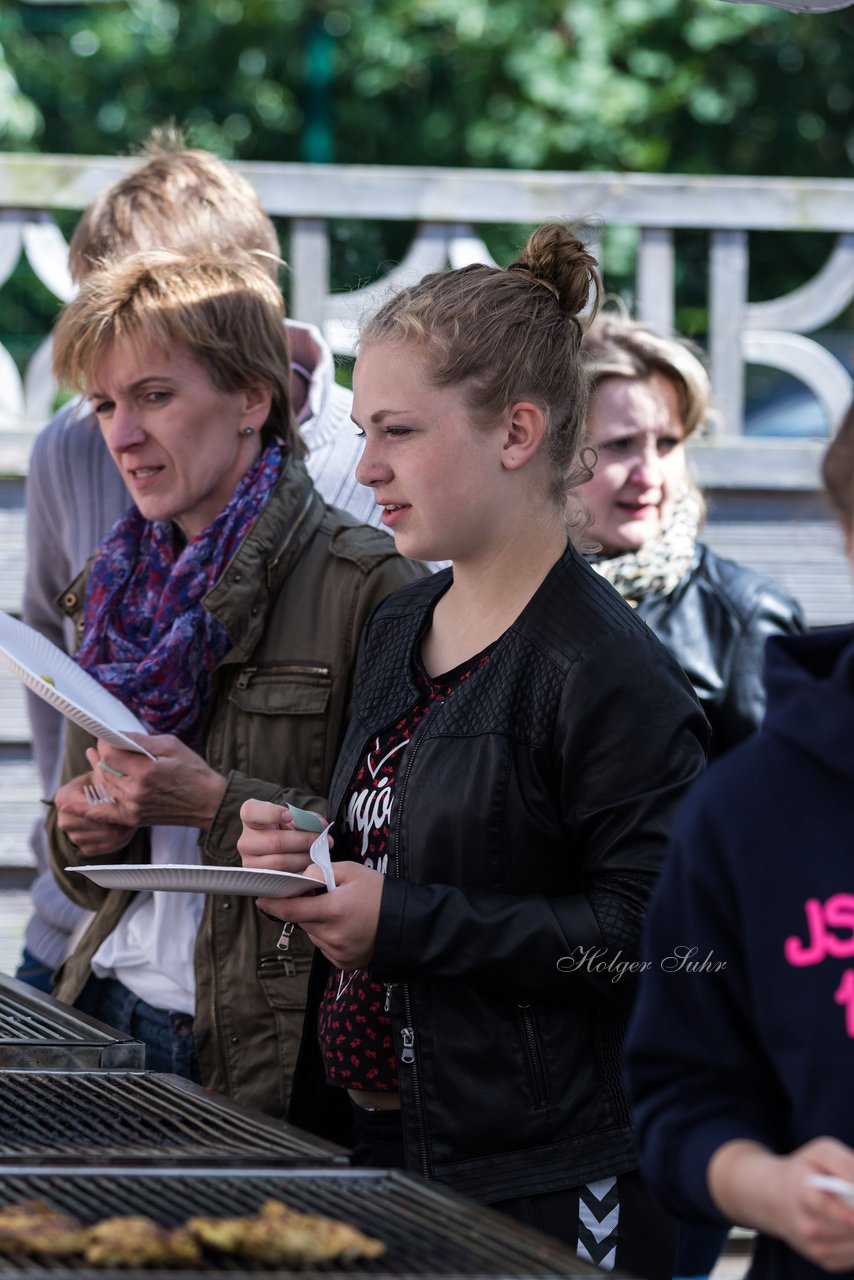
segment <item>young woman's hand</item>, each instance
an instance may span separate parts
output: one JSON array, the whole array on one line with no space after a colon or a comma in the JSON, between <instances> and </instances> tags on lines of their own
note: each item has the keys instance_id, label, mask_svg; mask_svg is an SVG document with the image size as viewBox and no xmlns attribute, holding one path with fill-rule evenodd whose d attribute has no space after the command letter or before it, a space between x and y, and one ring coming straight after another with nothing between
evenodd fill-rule
<instances>
[{"instance_id":1,"label":"young woman's hand","mask_svg":"<svg viewBox=\"0 0 854 1280\"><path fill-rule=\"evenodd\" d=\"M709 1163L708 1182L712 1198L727 1218L785 1241L791 1248L825 1270L833 1272L854 1269L854 1210L837 1194L811 1186L811 1176L828 1173L854 1183L854 1150L834 1138L815 1139L786 1156L778 1156L756 1143L740 1140L727 1143L717 1150Z\"/></svg>"},{"instance_id":2,"label":"young woman's hand","mask_svg":"<svg viewBox=\"0 0 854 1280\"><path fill-rule=\"evenodd\" d=\"M385 877L382 873L355 862L336 862L334 866L336 889L318 896L305 896L285 899L265 898L258 899L258 906L269 915L298 924L312 941L337 968L358 969L369 967L373 954ZM320 868L312 866L305 873L324 883Z\"/></svg>"},{"instance_id":3,"label":"young woman's hand","mask_svg":"<svg viewBox=\"0 0 854 1280\"><path fill-rule=\"evenodd\" d=\"M289 809L277 804L253 799L243 803L240 812L243 829L237 845L244 866L252 869L273 870L301 873L310 865L309 849L317 833L296 830Z\"/></svg>"},{"instance_id":4,"label":"young woman's hand","mask_svg":"<svg viewBox=\"0 0 854 1280\"><path fill-rule=\"evenodd\" d=\"M59 788L54 799L59 829L88 857L103 857L117 852L128 845L137 828L115 821L115 805L98 806L94 810L84 791L85 785L99 784L100 778L88 772L73 779ZM105 811L94 818L93 813L101 809Z\"/></svg>"},{"instance_id":5,"label":"young woman's hand","mask_svg":"<svg viewBox=\"0 0 854 1280\"><path fill-rule=\"evenodd\" d=\"M86 753L97 782L110 793L116 804L95 806L89 814L93 821L119 822L135 828L157 825L185 826L206 829L210 827L226 789L226 780L208 766L199 755L173 735L129 735L144 743L155 759L136 752L119 749L101 740Z\"/></svg>"}]
</instances>

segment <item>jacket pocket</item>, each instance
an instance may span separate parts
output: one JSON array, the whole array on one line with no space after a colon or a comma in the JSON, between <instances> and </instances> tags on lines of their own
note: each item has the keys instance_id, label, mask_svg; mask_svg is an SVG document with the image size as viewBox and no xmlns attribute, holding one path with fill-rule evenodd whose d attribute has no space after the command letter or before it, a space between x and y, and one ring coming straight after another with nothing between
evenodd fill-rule
<instances>
[{"instance_id":1,"label":"jacket pocket","mask_svg":"<svg viewBox=\"0 0 854 1280\"><path fill-rule=\"evenodd\" d=\"M258 962L257 978L270 1008L301 1012L305 1010L308 975L312 962L312 955L298 955L290 956L277 952L260 955Z\"/></svg>"},{"instance_id":2,"label":"jacket pocket","mask_svg":"<svg viewBox=\"0 0 854 1280\"><path fill-rule=\"evenodd\" d=\"M528 1004L518 1004L518 1008L521 1034L535 1105L542 1108L549 1105L548 1086L544 1055L533 1007Z\"/></svg>"},{"instance_id":3,"label":"jacket pocket","mask_svg":"<svg viewBox=\"0 0 854 1280\"><path fill-rule=\"evenodd\" d=\"M280 952L259 955L257 978L271 1012L272 1027L274 1031L279 1072L280 1100L283 1112L287 1111L303 1028L311 959L310 955L283 956Z\"/></svg>"},{"instance_id":4,"label":"jacket pocket","mask_svg":"<svg viewBox=\"0 0 854 1280\"><path fill-rule=\"evenodd\" d=\"M291 663L243 668L228 695L239 754L239 768L285 785L322 795L326 794L329 750L337 740L337 727L329 724L332 689L332 673L329 667L304 663Z\"/></svg>"},{"instance_id":5,"label":"jacket pocket","mask_svg":"<svg viewBox=\"0 0 854 1280\"><path fill-rule=\"evenodd\" d=\"M245 667L240 673L231 691L230 700L242 710L252 714L324 715L329 701L332 681L332 673L330 667L300 663Z\"/></svg>"}]
</instances>

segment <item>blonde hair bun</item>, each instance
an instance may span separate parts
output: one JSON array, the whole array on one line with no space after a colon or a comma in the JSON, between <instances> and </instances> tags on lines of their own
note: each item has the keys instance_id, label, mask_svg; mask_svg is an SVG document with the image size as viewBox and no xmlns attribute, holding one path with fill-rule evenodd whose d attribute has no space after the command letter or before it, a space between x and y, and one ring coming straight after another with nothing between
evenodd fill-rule
<instances>
[{"instance_id":1,"label":"blonde hair bun","mask_svg":"<svg viewBox=\"0 0 854 1280\"><path fill-rule=\"evenodd\" d=\"M580 321L583 312L588 312L588 322L595 315L600 299L600 286L597 261L580 237L580 228L564 223L549 223L540 227L532 234L518 259L506 269L530 276L533 284L544 287L553 293L562 312Z\"/></svg>"}]
</instances>

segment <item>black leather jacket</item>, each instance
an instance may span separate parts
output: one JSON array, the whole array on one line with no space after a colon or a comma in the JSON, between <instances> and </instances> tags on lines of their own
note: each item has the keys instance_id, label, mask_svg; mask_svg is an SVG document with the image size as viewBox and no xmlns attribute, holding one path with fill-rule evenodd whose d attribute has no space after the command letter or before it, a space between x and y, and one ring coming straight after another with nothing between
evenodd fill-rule
<instances>
[{"instance_id":1,"label":"black leather jacket","mask_svg":"<svg viewBox=\"0 0 854 1280\"><path fill-rule=\"evenodd\" d=\"M486 662L423 718L401 758L391 819L390 869L384 887L371 974L386 984L394 1027L408 1168L485 1202L559 1189L634 1168L637 1162L621 1073L620 1046L630 1004L632 978L595 964L636 960L646 904L661 863L673 807L703 766L708 729L684 674L645 625L572 549L568 549ZM449 569L393 595L376 610L364 634L351 722L331 786L329 813L339 813L354 769L371 739L415 703L411 658L452 573ZM295 1123L336 1138L335 1109L347 1096L322 1084L315 1011L328 968L317 958L291 1113Z\"/></svg>"},{"instance_id":2,"label":"black leather jacket","mask_svg":"<svg viewBox=\"0 0 854 1280\"><path fill-rule=\"evenodd\" d=\"M721 558L704 545L698 544L694 564L673 592L667 595L652 594L639 601L636 610L680 663L695 691L712 728L710 760L735 746L758 728L766 707L763 679L765 641L770 634L803 632L805 622L799 604L768 579L735 562Z\"/></svg>"}]
</instances>

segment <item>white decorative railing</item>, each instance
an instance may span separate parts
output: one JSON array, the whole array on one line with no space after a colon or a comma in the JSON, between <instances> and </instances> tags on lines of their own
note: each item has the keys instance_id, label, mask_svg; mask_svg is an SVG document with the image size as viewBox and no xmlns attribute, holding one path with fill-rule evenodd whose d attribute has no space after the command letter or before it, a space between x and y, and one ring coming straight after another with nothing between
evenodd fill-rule
<instances>
[{"instance_id":1,"label":"white decorative railing","mask_svg":"<svg viewBox=\"0 0 854 1280\"><path fill-rule=\"evenodd\" d=\"M74 288L67 264L68 245L48 212L23 213L0 208L0 287L8 280L23 254L42 283L61 301L69 300ZM29 361L23 381L7 349L0 344L0 430L36 430L50 418L56 386L52 377L50 356L51 340L48 334Z\"/></svg>"},{"instance_id":2,"label":"white decorative railing","mask_svg":"<svg viewBox=\"0 0 854 1280\"><path fill-rule=\"evenodd\" d=\"M720 414L718 432L697 449L705 483L765 488L814 488L821 441L750 441L742 436L744 367L750 361L784 370L810 387L834 426L852 398L852 381L842 364L808 334L835 320L854 297L854 181L504 171L250 163L234 166L254 185L271 216L289 220L293 315L321 326L336 353L352 355L360 318L393 288L443 266L492 260L474 224L536 223L555 218L594 218L639 229L635 298L638 315L666 332L673 328L676 230L705 229L710 235L708 280L710 369ZM114 158L0 155L0 288L24 253L40 279L60 300L70 296L65 243L51 216L56 209L80 210L133 162ZM330 294L328 218L406 220L418 223L416 235L402 262L383 278L351 293ZM757 303L748 302L749 231L823 231L836 236L828 261L815 278L785 297ZM54 394L47 337L20 376L8 352L0 346L0 463L23 468L32 436L48 417Z\"/></svg>"}]
</instances>

